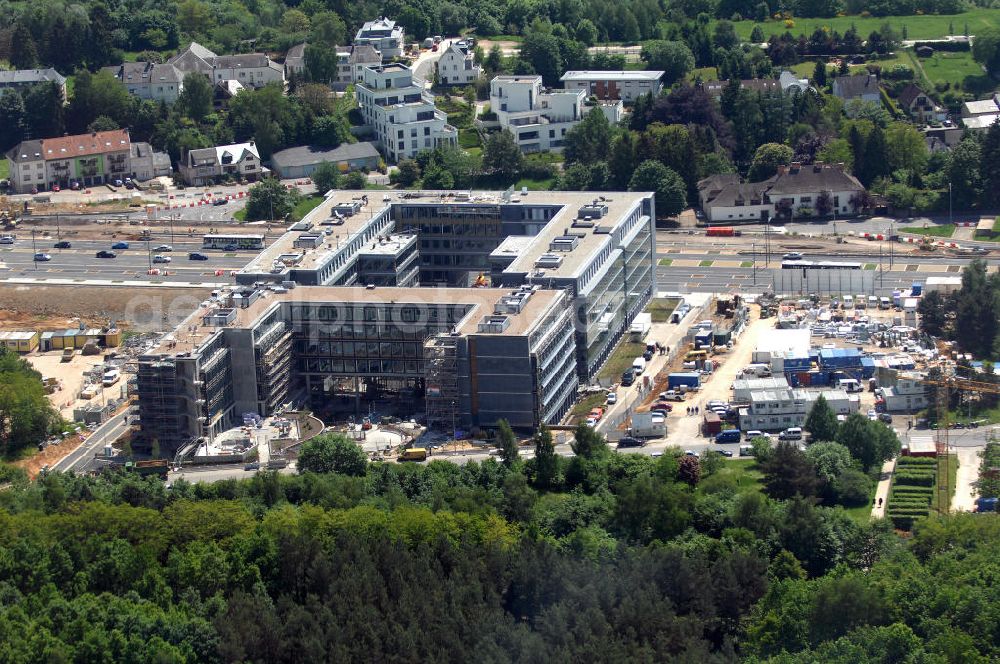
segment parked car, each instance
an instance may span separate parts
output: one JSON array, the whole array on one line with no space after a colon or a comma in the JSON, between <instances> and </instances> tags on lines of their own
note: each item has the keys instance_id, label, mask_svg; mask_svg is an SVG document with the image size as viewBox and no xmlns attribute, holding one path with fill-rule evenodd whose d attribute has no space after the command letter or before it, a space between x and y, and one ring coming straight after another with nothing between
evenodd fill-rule
<instances>
[{"instance_id":1,"label":"parked car","mask_svg":"<svg viewBox=\"0 0 1000 664\"><path fill-rule=\"evenodd\" d=\"M171 263L171 257L158 254L153 256L152 263Z\"/></svg>"},{"instance_id":2,"label":"parked car","mask_svg":"<svg viewBox=\"0 0 1000 664\"><path fill-rule=\"evenodd\" d=\"M112 244L111 248L117 250L125 250L129 249L129 245L127 242L119 241Z\"/></svg>"},{"instance_id":3,"label":"parked car","mask_svg":"<svg viewBox=\"0 0 1000 664\"><path fill-rule=\"evenodd\" d=\"M666 402L658 402L652 407L655 409L659 409L664 410L668 412L672 412L673 408L673 404Z\"/></svg>"},{"instance_id":4,"label":"parked car","mask_svg":"<svg viewBox=\"0 0 1000 664\"><path fill-rule=\"evenodd\" d=\"M892 424L892 415L888 413L883 412L878 414L878 419L882 422L888 424Z\"/></svg>"},{"instance_id":5,"label":"parked car","mask_svg":"<svg viewBox=\"0 0 1000 664\"><path fill-rule=\"evenodd\" d=\"M43 252L39 252L34 254L34 261L38 261L45 262L51 260L51 255Z\"/></svg>"},{"instance_id":6,"label":"parked car","mask_svg":"<svg viewBox=\"0 0 1000 664\"><path fill-rule=\"evenodd\" d=\"M729 450L724 449L722 450L717 450L718 453L725 457L733 457L734 453L733 452Z\"/></svg>"},{"instance_id":7,"label":"parked car","mask_svg":"<svg viewBox=\"0 0 1000 664\"><path fill-rule=\"evenodd\" d=\"M609 405L613 405L617 403L617 394L614 392L608 392L606 396L606 403Z\"/></svg>"},{"instance_id":8,"label":"parked car","mask_svg":"<svg viewBox=\"0 0 1000 664\"><path fill-rule=\"evenodd\" d=\"M55 184L51 186L51 190L52 192L57 193L61 191L61 189L59 185Z\"/></svg>"},{"instance_id":9,"label":"parked car","mask_svg":"<svg viewBox=\"0 0 1000 664\"><path fill-rule=\"evenodd\" d=\"M223 206L227 204L229 202L224 198L218 198L213 201L213 205L216 206Z\"/></svg>"},{"instance_id":10,"label":"parked car","mask_svg":"<svg viewBox=\"0 0 1000 664\"><path fill-rule=\"evenodd\" d=\"M120 179L115 179L113 184L115 185L113 186L119 187L123 186L124 182Z\"/></svg>"},{"instance_id":11,"label":"parked car","mask_svg":"<svg viewBox=\"0 0 1000 664\"><path fill-rule=\"evenodd\" d=\"M101 250L95 253L95 258L106 258L113 259L117 257L117 255L115 252L106 250Z\"/></svg>"},{"instance_id":12,"label":"parked car","mask_svg":"<svg viewBox=\"0 0 1000 664\"><path fill-rule=\"evenodd\" d=\"M803 436L802 428L798 427L791 427L786 429L779 434L779 440L786 441L797 441L802 440Z\"/></svg>"},{"instance_id":13,"label":"parked car","mask_svg":"<svg viewBox=\"0 0 1000 664\"><path fill-rule=\"evenodd\" d=\"M68 249L72 247L71 243L68 241L59 241L54 244L54 249Z\"/></svg>"},{"instance_id":14,"label":"parked car","mask_svg":"<svg viewBox=\"0 0 1000 664\"><path fill-rule=\"evenodd\" d=\"M153 249L153 251L158 253L169 252L173 252L173 246L166 244L161 244Z\"/></svg>"},{"instance_id":15,"label":"parked car","mask_svg":"<svg viewBox=\"0 0 1000 664\"><path fill-rule=\"evenodd\" d=\"M207 261L210 259L206 255L199 252L190 252L189 255L189 260L203 261Z\"/></svg>"},{"instance_id":16,"label":"parked car","mask_svg":"<svg viewBox=\"0 0 1000 664\"><path fill-rule=\"evenodd\" d=\"M692 450L685 450L685 456L689 456L694 457L696 458L700 456L699 453L696 452Z\"/></svg>"},{"instance_id":17,"label":"parked car","mask_svg":"<svg viewBox=\"0 0 1000 664\"><path fill-rule=\"evenodd\" d=\"M0 244L6 244L13 245L16 240L15 236L11 235L0 236Z\"/></svg>"},{"instance_id":18,"label":"parked car","mask_svg":"<svg viewBox=\"0 0 1000 664\"><path fill-rule=\"evenodd\" d=\"M618 441L618 448L641 447L644 445L644 441L638 438L630 436L625 436Z\"/></svg>"}]
</instances>

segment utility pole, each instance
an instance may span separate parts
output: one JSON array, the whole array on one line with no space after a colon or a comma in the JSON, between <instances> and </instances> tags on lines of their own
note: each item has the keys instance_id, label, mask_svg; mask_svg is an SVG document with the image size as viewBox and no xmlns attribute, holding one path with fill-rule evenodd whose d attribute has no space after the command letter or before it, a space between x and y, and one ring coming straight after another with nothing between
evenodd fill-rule
<instances>
[{"instance_id":1,"label":"utility pole","mask_svg":"<svg viewBox=\"0 0 1000 664\"><path fill-rule=\"evenodd\" d=\"M145 239L147 249L148 267L151 272L152 269L152 265L150 245L150 237L148 234Z\"/></svg>"},{"instance_id":2,"label":"utility pole","mask_svg":"<svg viewBox=\"0 0 1000 664\"><path fill-rule=\"evenodd\" d=\"M752 275L753 285L756 285L756 244L752 242Z\"/></svg>"},{"instance_id":3,"label":"utility pole","mask_svg":"<svg viewBox=\"0 0 1000 664\"><path fill-rule=\"evenodd\" d=\"M949 224L953 224L953 215L952 192L952 183L950 180L948 185L949 195Z\"/></svg>"}]
</instances>

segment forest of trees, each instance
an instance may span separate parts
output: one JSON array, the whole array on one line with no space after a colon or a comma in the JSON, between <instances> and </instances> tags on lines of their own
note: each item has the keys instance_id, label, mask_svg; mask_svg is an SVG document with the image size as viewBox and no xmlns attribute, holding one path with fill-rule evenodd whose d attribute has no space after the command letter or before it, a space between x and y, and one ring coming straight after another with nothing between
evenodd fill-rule
<instances>
[{"instance_id":1,"label":"forest of trees","mask_svg":"<svg viewBox=\"0 0 1000 664\"><path fill-rule=\"evenodd\" d=\"M866 523L797 492L779 497L769 479L764 487L739 481L717 457L617 455L592 433L579 436L572 460L555 456L551 434L543 430L535 437L536 458L522 462L508 439L500 459L458 466L441 460L425 465L367 463L351 442L325 435L302 449L305 470L295 476L263 471L250 479L201 484L113 474L95 478L52 473L33 483L7 470L0 498L0 630L5 646L1 661L271 662L340 661L693 661L954 662L986 661L1000 655L995 637L1000 591L990 580L1000 533L996 517L971 515L919 521L911 539L901 540L884 521ZM858 462L830 447L808 457L819 477ZM782 473L774 463L765 473L773 479Z\"/></svg>"},{"instance_id":2,"label":"forest of trees","mask_svg":"<svg viewBox=\"0 0 1000 664\"><path fill-rule=\"evenodd\" d=\"M15 352L0 346L0 458L15 458L26 448L38 444L51 434L58 433L63 423L59 415L50 403L43 387L41 374Z\"/></svg>"}]
</instances>

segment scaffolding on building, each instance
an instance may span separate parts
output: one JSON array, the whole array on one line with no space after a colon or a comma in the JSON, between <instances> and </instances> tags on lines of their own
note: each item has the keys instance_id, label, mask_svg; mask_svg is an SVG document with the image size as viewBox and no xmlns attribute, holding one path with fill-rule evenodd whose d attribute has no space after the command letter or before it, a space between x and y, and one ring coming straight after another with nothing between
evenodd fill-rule
<instances>
[{"instance_id":1,"label":"scaffolding on building","mask_svg":"<svg viewBox=\"0 0 1000 664\"><path fill-rule=\"evenodd\" d=\"M458 345L460 337L449 334L437 334L427 339L424 344L424 353L426 384L425 394L427 418L428 428L451 430L454 434L458 409L459 388L458 381Z\"/></svg>"}]
</instances>

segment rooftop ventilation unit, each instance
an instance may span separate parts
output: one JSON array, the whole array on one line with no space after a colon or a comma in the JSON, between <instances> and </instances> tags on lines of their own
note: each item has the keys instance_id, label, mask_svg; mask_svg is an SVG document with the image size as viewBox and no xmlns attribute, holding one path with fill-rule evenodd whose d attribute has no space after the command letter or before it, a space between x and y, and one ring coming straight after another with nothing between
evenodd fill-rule
<instances>
[{"instance_id":1,"label":"rooftop ventilation unit","mask_svg":"<svg viewBox=\"0 0 1000 664\"><path fill-rule=\"evenodd\" d=\"M363 205L361 201L353 200L346 203L340 203L334 206L331 211L331 216L349 217L359 213Z\"/></svg>"},{"instance_id":2,"label":"rooftop ventilation unit","mask_svg":"<svg viewBox=\"0 0 1000 664\"><path fill-rule=\"evenodd\" d=\"M613 231L613 226L596 226L594 229L594 234L611 234Z\"/></svg>"},{"instance_id":3,"label":"rooftop ventilation unit","mask_svg":"<svg viewBox=\"0 0 1000 664\"><path fill-rule=\"evenodd\" d=\"M526 305L534 291L519 290L504 296L494 305L494 314L517 314L521 312Z\"/></svg>"},{"instance_id":4,"label":"rooftop ventilation unit","mask_svg":"<svg viewBox=\"0 0 1000 664\"><path fill-rule=\"evenodd\" d=\"M477 331L481 333L490 333L497 334L505 332L508 328L510 324L510 317L503 315L489 315L482 318L477 327Z\"/></svg>"},{"instance_id":5,"label":"rooftop ventilation unit","mask_svg":"<svg viewBox=\"0 0 1000 664\"><path fill-rule=\"evenodd\" d=\"M574 220L572 224L572 228L592 228L595 224L590 216Z\"/></svg>"},{"instance_id":6,"label":"rooftop ventilation unit","mask_svg":"<svg viewBox=\"0 0 1000 664\"><path fill-rule=\"evenodd\" d=\"M558 268L563 263L563 257L556 255L546 253L548 254L543 254L537 258L534 265L538 268L552 268L550 269Z\"/></svg>"},{"instance_id":7,"label":"rooftop ventilation unit","mask_svg":"<svg viewBox=\"0 0 1000 664\"><path fill-rule=\"evenodd\" d=\"M608 212L608 206L596 199L593 203L580 207L577 216L585 218L590 217L596 219L603 218Z\"/></svg>"},{"instance_id":8,"label":"rooftop ventilation unit","mask_svg":"<svg viewBox=\"0 0 1000 664\"><path fill-rule=\"evenodd\" d=\"M579 243L579 238L575 235L563 235L555 238L550 242L549 251L564 252L569 252L576 248Z\"/></svg>"}]
</instances>

